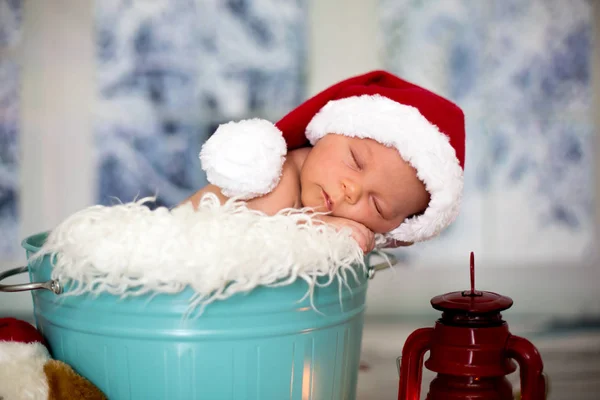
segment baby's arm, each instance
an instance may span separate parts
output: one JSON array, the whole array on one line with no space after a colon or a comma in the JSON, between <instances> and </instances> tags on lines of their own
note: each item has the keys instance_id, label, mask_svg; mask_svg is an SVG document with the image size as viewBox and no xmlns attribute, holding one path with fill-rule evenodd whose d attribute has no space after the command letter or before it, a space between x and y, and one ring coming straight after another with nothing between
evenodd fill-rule
<instances>
[{"instance_id":1,"label":"baby's arm","mask_svg":"<svg viewBox=\"0 0 600 400\"><path fill-rule=\"evenodd\" d=\"M351 229L352 233L352 237L356 240L365 254L372 251L375 245L375 233L361 223L347 219L338 217L325 215L326 216L318 216L319 219L340 229L347 227ZM389 238L382 246L384 248L394 248L411 246L413 243L393 239Z\"/></svg>"},{"instance_id":2,"label":"baby's arm","mask_svg":"<svg viewBox=\"0 0 600 400\"><path fill-rule=\"evenodd\" d=\"M297 168L292 161L286 161L283 167L282 176L278 185L273 191L261 197L248 200L247 204L249 208L264 212L269 215L273 215L285 208L301 208L299 174ZM319 215L318 218L324 222L332 225L339 229L346 228L351 228L353 238L357 241L364 253L372 251L374 247L374 233L363 225L357 222L343 218L326 215ZM183 204L190 202L196 210L203 195L210 192L215 194L220 200L222 204L227 201L228 197L223 195L219 187L211 184L196 192L182 203Z\"/></svg>"},{"instance_id":3,"label":"baby's arm","mask_svg":"<svg viewBox=\"0 0 600 400\"><path fill-rule=\"evenodd\" d=\"M248 200L247 204L249 208L264 212L268 215L273 215L285 208L301 208L299 175L298 170L292 161L286 160L283 167L282 176L278 185L272 192L260 197ZM326 215L319 215L318 218L324 222L332 225L339 229L346 228L350 228L352 232L352 236L358 243L363 251L367 253L373 250L375 244L374 233L369 229L363 225L355 221L343 218ZM220 188L214 185L208 185L195 193L183 202L183 204L190 202L196 210L203 195L209 192L214 193L220 200L222 204L227 201L228 197L222 194Z\"/></svg>"},{"instance_id":4,"label":"baby's arm","mask_svg":"<svg viewBox=\"0 0 600 400\"><path fill-rule=\"evenodd\" d=\"M282 168L282 175L279 184L269 193L263 196L251 199L246 202L249 208L263 212L269 215L273 215L283 209L290 208L299 208L300 204L299 195L300 191L297 167L287 159ZM222 204L229 200L227 196L223 195L219 187L210 184L198 191L181 203L183 204L190 202L196 210L203 195L209 192L216 194Z\"/></svg>"},{"instance_id":5,"label":"baby's arm","mask_svg":"<svg viewBox=\"0 0 600 400\"><path fill-rule=\"evenodd\" d=\"M344 228L351 228L351 234L354 239L359 245L365 254L372 251L375 245L375 234L369 228L358 222L344 218L326 215L318 216L319 219L328 224L335 226L338 230Z\"/></svg>"}]
</instances>

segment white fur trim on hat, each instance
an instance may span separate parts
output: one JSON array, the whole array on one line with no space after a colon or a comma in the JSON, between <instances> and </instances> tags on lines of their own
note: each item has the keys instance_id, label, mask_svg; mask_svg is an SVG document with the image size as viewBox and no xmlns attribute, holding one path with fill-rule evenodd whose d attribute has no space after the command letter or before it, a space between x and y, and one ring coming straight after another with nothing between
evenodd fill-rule
<instances>
[{"instance_id":1,"label":"white fur trim on hat","mask_svg":"<svg viewBox=\"0 0 600 400\"><path fill-rule=\"evenodd\" d=\"M208 181L220 188L222 193L228 197L236 197L245 200L261 196L272 191L278 184L282 173L282 169L287 151L287 146L281 131L271 122L261 119L250 119L220 125L214 134L203 145L199 156Z\"/></svg>"},{"instance_id":2,"label":"white fur trim on hat","mask_svg":"<svg viewBox=\"0 0 600 400\"><path fill-rule=\"evenodd\" d=\"M36 399L47 399L49 391L47 380L43 367L50 357L45 346L39 342L31 343L26 343L7 341L0 341L0 397L7 400Z\"/></svg>"},{"instance_id":3,"label":"white fur trim on hat","mask_svg":"<svg viewBox=\"0 0 600 400\"><path fill-rule=\"evenodd\" d=\"M429 205L423 214L406 220L397 228L385 235L393 239L406 242L417 242L426 240L438 235L441 231L454 221L459 212L463 187L463 171L457 158L455 150L449 142L449 138L423 116L417 108L401 104L383 96L377 95L362 95L331 101L326 104L313 118L307 127L306 136L313 145L324 136L330 133L341 134L347 136L372 139L387 146L396 148L404 160L412 165L417 171L417 175L424 184L431 197Z\"/></svg>"}]
</instances>

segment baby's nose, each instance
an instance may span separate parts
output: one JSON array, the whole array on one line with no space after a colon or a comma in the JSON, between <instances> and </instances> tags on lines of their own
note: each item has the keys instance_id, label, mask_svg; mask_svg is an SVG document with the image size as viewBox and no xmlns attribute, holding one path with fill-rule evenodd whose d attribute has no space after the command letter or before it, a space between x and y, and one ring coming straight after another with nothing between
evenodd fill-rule
<instances>
[{"instance_id":1,"label":"baby's nose","mask_svg":"<svg viewBox=\"0 0 600 400\"><path fill-rule=\"evenodd\" d=\"M362 189L359 183L352 180L344 180L342 183L345 199L348 203L352 204L356 204L359 200L362 193Z\"/></svg>"}]
</instances>

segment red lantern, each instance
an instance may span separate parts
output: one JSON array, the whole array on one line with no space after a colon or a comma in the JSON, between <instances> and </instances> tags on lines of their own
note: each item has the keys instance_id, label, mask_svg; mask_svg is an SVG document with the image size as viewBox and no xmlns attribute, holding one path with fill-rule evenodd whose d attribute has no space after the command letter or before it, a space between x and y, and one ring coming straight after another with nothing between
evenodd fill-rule
<instances>
[{"instance_id":1,"label":"red lantern","mask_svg":"<svg viewBox=\"0 0 600 400\"><path fill-rule=\"evenodd\" d=\"M506 376L516 370L515 360L520 367L521 395L522 400L546 400L546 387L542 360L536 347L526 339L510 334L508 325L502 318L501 312L511 307L513 303L512 299L495 293L475 291L474 268L474 256L471 252L471 290L449 293L434 297L431 301L433 308L442 311L442 316L433 327L418 329L409 336L403 348L401 361L398 400L420 400L420 395L423 361L426 351L430 352L428 360L424 363L426 368L438 374L430 385L427 400L513 400L513 389Z\"/></svg>"}]
</instances>

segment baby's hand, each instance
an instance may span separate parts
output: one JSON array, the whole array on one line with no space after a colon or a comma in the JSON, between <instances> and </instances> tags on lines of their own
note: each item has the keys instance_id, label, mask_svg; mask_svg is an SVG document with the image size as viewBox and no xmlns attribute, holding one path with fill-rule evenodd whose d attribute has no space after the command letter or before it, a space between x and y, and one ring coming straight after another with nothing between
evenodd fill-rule
<instances>
[{"instance_id":1,"label":"baby's hand","mask_svg":"<svg viewBox=\"0 0 600 400\"><path fill-rule=\"evenodd\" d=\"M355 221L343 218L324 215L317 218L340 229L347 227L351 229L353 238L359 245L364 253L366 254L372 251L375 245L375 235L372 231L362 224Z\"/></svg>"}]
</instances>

